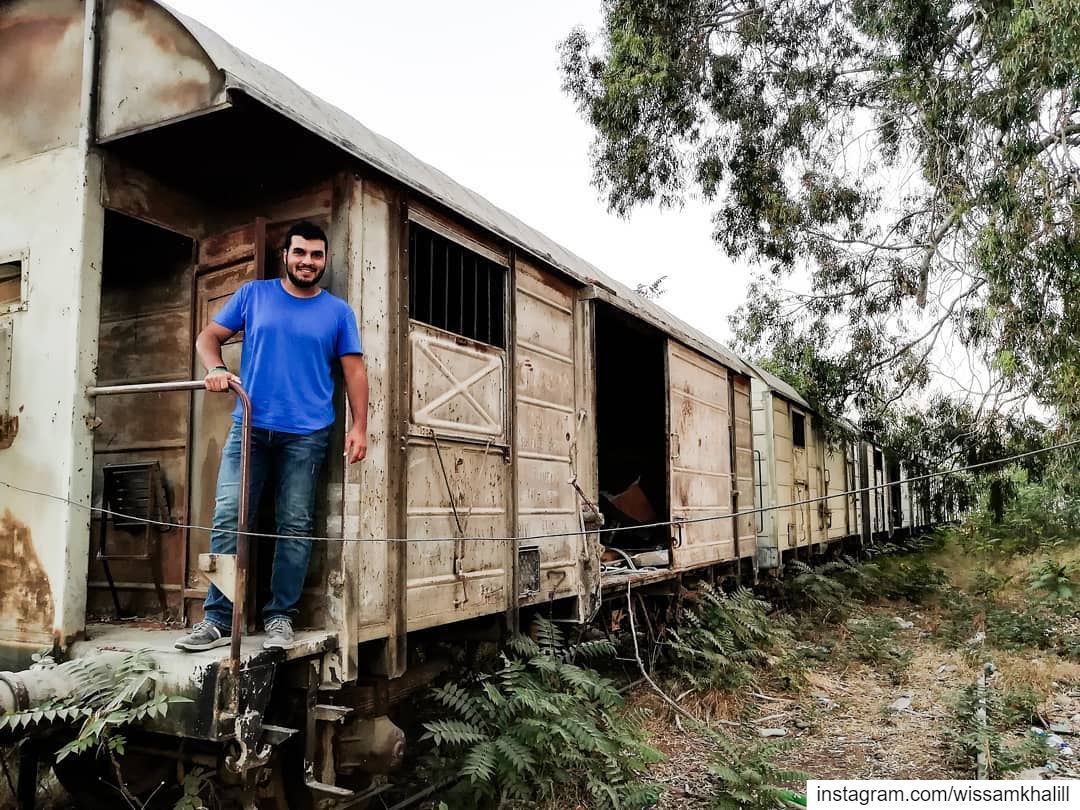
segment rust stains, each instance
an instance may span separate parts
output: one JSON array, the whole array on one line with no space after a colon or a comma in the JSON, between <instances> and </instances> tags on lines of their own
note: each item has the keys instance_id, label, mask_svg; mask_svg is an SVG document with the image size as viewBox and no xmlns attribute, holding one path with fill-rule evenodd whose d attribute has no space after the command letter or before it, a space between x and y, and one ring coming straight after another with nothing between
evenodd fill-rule
<instances>
[{"instance_id":1,"label":"rust stains","mask_svg":"<svg viewBox=\"0 0 1080 810\"><path fill-rule=\"evenodd\" d=\"M164 106L185 109L196 110L208 104L208 87L205 81L194 78L181 80L172 85L159 88L155 93L156 100Z\"/></svg>"},{"instance_id":2,"label":"rust stains","mask_svg":"<svg viewBox=\"0 0 1080 810\"><path fill-rule=\"evenodd\" d=\"M14 2L0 11L0 118L6 122L0 133L0 160L24 157L74 141L77 133L82 59L81 5L74 0L52 0L42 3Z\"/></svg>"},{"instance_id":3,"label":"rust stains","mask_svg":"<svg viewBox=\"0 0 1080 810\"><path fill-rule=\"evenodd\" d=\"M105 28L107 32L102 60L98 98L98 136L102 138L133 131L206 109L214 103L223 88L224 76L214 65L200 44L180 21L164 8L144 0L114 0L106 11Z\"/></svg>"},{"instance_id":4,"label":"rust stains","mask_svg":"<svg viewBox=\"0 0 1080 810\"><path fill-rule=\"evenodd\" d=\"M205 58L202 47L186 32L186 28L167 11L144 0L120 0L116 4L116 11L128 16L143 29L143 33L150 38L156 48L164 54L178 54L185 57L200 60Z\"/></svg>"},{"instance_id":5,"label":"rust stains","mask_svg":"<svg viewBox=\"0 0 1080 810\"><path fill-rule=\"evenodd\" d=\"M0 524L0 626L13 627L17 633L51 633L54 621L54 603L49 579L36 554L28 527L16 519L9 509L5 509Z\"/></svg>"}]
</instances>

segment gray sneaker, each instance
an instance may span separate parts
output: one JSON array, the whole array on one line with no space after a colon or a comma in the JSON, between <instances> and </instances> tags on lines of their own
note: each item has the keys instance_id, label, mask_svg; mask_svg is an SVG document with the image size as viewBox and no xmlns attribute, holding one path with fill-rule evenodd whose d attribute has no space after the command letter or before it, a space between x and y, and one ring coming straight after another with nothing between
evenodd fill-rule
<instances>
[{"instance_id":1,"label":"gray sneaker","mask_svg":"<svg viewBox=\"0 0 1080 810\"><path fill-rule=\"evenodd\" d=\"M265 622L266 638L263 643L263 649L288 648L293 644L294 636L291 619L285 616L276 616L269 619Z\"/></svg>"},{"instance_id":2,"label":"gray sneaker","mask_svg":"<svg viewBox=\"0 0 1080 810\"><path fill-rule=\"evenodd\" d=\"M223 632L221 628L210 622L204 620L194 625L189 633L176 641L175 647L182 650L194 652L202 651L230 644L230 637Z\"/></svg>"}]
</instances>

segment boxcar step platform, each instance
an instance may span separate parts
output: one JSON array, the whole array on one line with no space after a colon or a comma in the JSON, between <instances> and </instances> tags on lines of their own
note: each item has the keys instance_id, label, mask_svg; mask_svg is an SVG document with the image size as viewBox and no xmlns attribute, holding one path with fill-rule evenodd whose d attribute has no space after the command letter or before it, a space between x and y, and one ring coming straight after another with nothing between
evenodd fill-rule
<instances>
[{"instance_id":1,"label":"boxcar step platform","mask_svg":"<svg viewBox=\"0 0 1080 810\"><path fill-rule=\"evenodd\" d=\"M262 743L269 744L275 746L279 745L298 733L297 729L290 728L271 724L262 724Z\"/></svg>"},{"instance_id":2,"label":"boxcar step platform","mask_svg":"<svg viewBox=\"0 0 1080 810\"><path fill-rule=\"evenodd\" d=\"M355 711L349 707L330 704L318 704L314 707L316 720L327 722L337 722L343 720Z\"/></svg>"},{"instance_id":3,"label":"boxcar step platform","mask_svg":"<svg viewBox=\"0 0 1080 810\"><path fill-rule=\"evenodd\" d=\"M355 796L355 792L351 790L315 780L308 780L304 783L308 789L314 792L322 794L325 796L341 799L347 799Z\"/></svg>"}]
</instances>

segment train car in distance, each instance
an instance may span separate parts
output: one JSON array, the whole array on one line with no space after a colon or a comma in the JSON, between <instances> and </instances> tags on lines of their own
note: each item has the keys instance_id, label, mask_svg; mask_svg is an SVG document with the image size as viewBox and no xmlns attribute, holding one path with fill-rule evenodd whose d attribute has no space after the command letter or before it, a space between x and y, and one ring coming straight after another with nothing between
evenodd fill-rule
<instances>
[{"instance_id":1,"label":"train car in distance","mask_svg":"<svg viewBox=\"0 0 1080 810\"><path fill-rule=\"evenodd\" d=\"M778 570L788 558L809 560L834 548L857 550L904 537L931 526L931 511L927 503L927 485L908 485L905 462L893 456L871 438L861 435L856 427L841 420L847 427L846 436L829 439L822 430L820 416L798 391L772 373L755 365L752 380L752 400L757 501L765 510L758 519L758 570Z\"/></svg>"}]
</instances>

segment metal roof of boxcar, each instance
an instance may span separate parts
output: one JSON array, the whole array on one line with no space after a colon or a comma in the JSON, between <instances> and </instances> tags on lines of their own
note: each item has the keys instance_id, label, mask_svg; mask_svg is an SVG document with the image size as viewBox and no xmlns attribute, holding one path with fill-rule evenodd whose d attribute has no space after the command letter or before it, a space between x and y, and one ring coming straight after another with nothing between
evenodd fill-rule
<instances>
[{"instance_id":1,"label":"metal roof of boxcar","mask_svg":"<svg viewBox=\"0 0 1080 810\"><path fill-rule=\"evenodd\" d=\"M756 364L749 363L753 374L763 381L770 389L791 401L813 411L814 410L801 394L792 386L775 375Z\"/></svg>"},{"instance_id":2,"label":"metal roof of boxcar","mask_svg":"<svg viewBox=\"0 0 1080 810\"><path fill-rule=\"evenodd\" d=\"M605 274L596 267L435 168L422 161L397 144L365 127L350 115L309 92L282 73L238 49L207 26L162 4L190 33L225 77L227 88L241 92L298 123L394 179L432 199L585 285L594 286L604 300L655 326L681 342L744 374L752 373L749 365L728 348Z\"/></svg>"}]
</instances>

